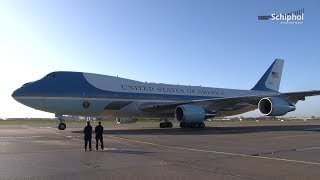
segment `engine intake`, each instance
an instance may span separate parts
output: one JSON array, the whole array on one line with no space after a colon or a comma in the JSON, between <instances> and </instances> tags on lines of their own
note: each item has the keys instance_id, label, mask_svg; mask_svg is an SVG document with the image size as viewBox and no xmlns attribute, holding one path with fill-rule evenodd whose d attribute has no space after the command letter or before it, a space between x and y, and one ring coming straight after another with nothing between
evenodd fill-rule
<instances>
[{"instance_id":1,"label":"engine intake","mask_svg":"<svg viewBox=\"0 0 320 180\"><path fill-rule=\"evenodd\" d=\"M180 105L182 106L178 106L175 111L175 119L176 117L177 121L184 122L201 122L206 119L206 114L204 109L202 108L204 107L193 105Z\"/></svg>"},{"instance_id":2,"label":"engine intake","mask_svg":"<svg viewBox=\"0 0 320 180\"><path fill-rule=\"evenodd\" d=\"M287 114L287 113L295 110L296 109L295 105L291 104L289 104L286 100L276 97L269 97L267 98L263 98L259 101L258 106L259 111L263 114L269 116L281 116Z\"/></svg>"}]
</instances>

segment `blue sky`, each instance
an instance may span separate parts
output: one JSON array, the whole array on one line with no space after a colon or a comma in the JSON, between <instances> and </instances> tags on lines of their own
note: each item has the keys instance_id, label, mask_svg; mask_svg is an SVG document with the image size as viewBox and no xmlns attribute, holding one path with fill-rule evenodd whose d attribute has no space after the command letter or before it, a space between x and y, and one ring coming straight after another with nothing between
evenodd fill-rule
<instances>
[{"instance_id":1,"label":"blue sky","mask_svg":"<svg viewBox=\"0 0 320 180\"><path fill-rule=\"evenodd\" d=\"M2 70L0 76L2 84L0 98L6 103L1 103L0 117L25 117L54 116L20 105L11 98L12 91L26 82L39 79L49 72L59 70L81 71L120 76L141 81L186 84L228 88L251 89L275 58L285 59L285 64L280 91L284 92L304 90L320 89L320 82L318 78L320 50L319 45L320 39L319 35L320 29L319 21L320 1L313 0L299 1L285 1L223 0L219 1L203 0L194 1L182 0L158 0L70 1L54 0L42 1L16 1L0 1L0 57ZM305 8L304 22L300 25L283 25L278 22L266 21L258 21L256 16L277 13L286 13ZM320 97L311 97L305 102L298 102L297 111L289 114L290 116L320 115L319 107Z\"/></svg>"}]
</instances>

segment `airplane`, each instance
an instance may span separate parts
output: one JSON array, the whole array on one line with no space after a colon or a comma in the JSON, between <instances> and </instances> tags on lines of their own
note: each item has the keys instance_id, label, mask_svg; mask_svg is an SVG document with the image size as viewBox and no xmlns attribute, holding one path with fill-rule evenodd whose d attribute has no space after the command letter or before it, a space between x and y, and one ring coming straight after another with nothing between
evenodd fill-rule
<instances>
[{"instance_id":1,"label":"airplane","mask_svg":"<svg viewBox=\"0 0 320 180\"><path fill-rule=\"evenodd\" d=\"M158 118L161 123L159 124L160 128L170 128L174 125L170 121L175 119L180 123L180 128L204 128L206 119L217 117L237 115L257 109L264 115L269 116L281 116L297 109L295 105L299 100L305 100L305 97L320 95L320 90L280 93L279 89L283 67L284 60L280 59L276 59L271 65L252 89L248 90L243 90L205 87L197 86L176 85L159 83L145 83L133 80L117 77L90 73L61 71L49 73L44 77L39 80L27 83L13 92L12 97L17 101L32 108L52 113L59 119L58 129L63 131L66 127L64 120L63 115L69 115L93 117L115 117L118 122L129 123L142 118Z\"/></svg>"}]
</instances>

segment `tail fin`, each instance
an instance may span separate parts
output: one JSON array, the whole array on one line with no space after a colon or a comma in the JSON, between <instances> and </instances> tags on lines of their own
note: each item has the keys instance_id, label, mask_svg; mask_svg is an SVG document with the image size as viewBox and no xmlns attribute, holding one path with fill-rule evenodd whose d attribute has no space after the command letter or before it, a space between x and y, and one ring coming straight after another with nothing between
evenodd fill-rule
<instances>
[{"instance_id":1,"label":"tail fin","mask_svg":"<svg viewBox=\"0 0 320 180\"><path fill-rule=\"evenodd\" d=\"M251 90L270 91L274 91L278 92L279 90L282 72L283 68L284 60L280 59L276 59L273 63L264 74L257 83Z\"/></svg>"}]
</instances>

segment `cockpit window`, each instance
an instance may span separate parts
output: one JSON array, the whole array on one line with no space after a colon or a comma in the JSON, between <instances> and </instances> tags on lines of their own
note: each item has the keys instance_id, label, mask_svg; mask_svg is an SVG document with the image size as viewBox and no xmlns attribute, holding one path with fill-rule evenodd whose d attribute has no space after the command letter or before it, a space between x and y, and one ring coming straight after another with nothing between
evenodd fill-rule
<instances>
[{"instance_id":1,"label":"cockpit window","mask_svg":"<svg viewBox=\"0 0 320 180\"><path fill-rule=\"evenodd\" d=\"M46 75L46 77L51 78L55 78L55 74L53 73L49 73L51 74Z\"/></svg>"},{"instance_id":2,"label":"cockpit window","mask_svg":"<svg viewBox=\"0 0 320 180\"><path fill-rule=\"evenodd\" d=\"M23 84L22 88L23 87L24 87L28 85L33 83L34 82L30 82Z\"/></svg>"}]
</instances>

